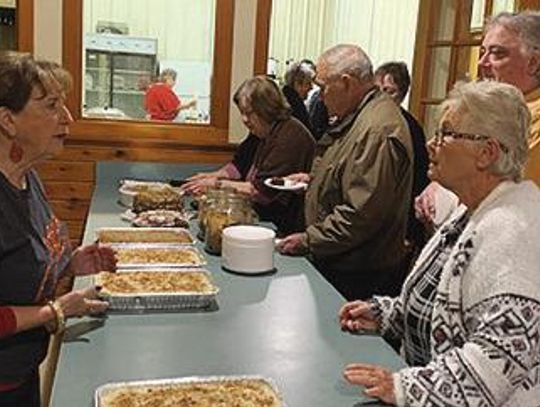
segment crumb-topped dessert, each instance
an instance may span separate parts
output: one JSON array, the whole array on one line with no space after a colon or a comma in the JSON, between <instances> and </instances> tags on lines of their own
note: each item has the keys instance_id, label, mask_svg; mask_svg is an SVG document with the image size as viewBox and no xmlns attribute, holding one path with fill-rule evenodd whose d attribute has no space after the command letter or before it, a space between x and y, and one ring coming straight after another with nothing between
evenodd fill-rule
<instances>
[{"instance_id":1,"label":"crumb-topped dessert","mask_svg":"<svg viewBox=\"0 0 540 407\"><path fill-rule=\"evenodd\" d=\"M145 190L136 194L133 199L133 210L136 214L144 211L160 209L177 210L181 210L183 206L181 193L169 186L166 185L161 187L148 188Z\"/></svg>"},{"instance_id":2,"label":"crumb-topped dessert","mask_svg":"<svg viewBox=\"0 0 540 407\"><path fill-rule=\"evenodd\" d=\"M141 293L208 293L215 292L215 287L211 282L206 272L200 271L135 271L131 272L119 272L115 273L105 272L101 272L96 276L95 283L102 287L101 293L107 295L121 295Z\"/></svg>"},{"instance_id":3,"label":"crumb-topped dessert","mask_svg":"<svg viewBox=\"0 0 540 407\"><path fill-rule=\"evenodd\" d=\"M127 228L125 229L106 229L98 231L98 240L102 243L173 243L186 244L193 243L193 239L187 230L148 229L144 230L132 228Z\"/></svg>"},{"instance_id":4,"label":"crumb-topped dessert","mask_svg":"<svg viewBox=\"0 0 540 407\"><path fill-rule=\"evenodd\" d=\"M189 265L193 266L202 264L202 259L200 254L195 248L181 247L114 247L116 254L118 264L146 264L169 263L174 264Z\"/></svg>"},{"instance_id":5,"label":"crumb-topped dessert","mask_svg":"<svg viewBox=\"0 0 540 407\"><path fill-rule=\"evenodd\" d=\"M278 407L282 406L281 400L269 384L262 380L241 379L243 380L190 383L182 383L166 385L152 385L128 386L107 391L101 400L100 407L180 407L184 406L211 407Z\"/></svg>"}]
</instances>

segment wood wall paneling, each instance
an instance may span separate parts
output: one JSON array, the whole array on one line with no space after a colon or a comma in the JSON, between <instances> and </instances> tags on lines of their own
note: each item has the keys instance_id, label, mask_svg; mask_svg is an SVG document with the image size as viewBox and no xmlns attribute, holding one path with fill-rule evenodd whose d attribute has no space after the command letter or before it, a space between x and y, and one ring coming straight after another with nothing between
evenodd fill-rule
<instances>
[{"instance_id":1,"label":"wood wall paneling","mask_svg":"<svg viewBox=\"0 0 540 407\"><path fill-rule=\"evenodd\" d=\"M64 222L68 225L67 226L69 231L70 237L73 236L72 241L75 240L77 241L77 245L81 244L80 243L76 238L84 233L84 225L83 225L78 221L68 221L70 220Z\"/></svg>"},{"instance_id":2,"label":"wood wall paneling","mask_svg":"<svg viewBox=\"0 0 540 407\"><path fill-rule=\"evenodd\" d=\"M228 130L205 125L192 125L164 124L153 122L137 122L133 121L81 119L71 124L71 134L69 142L78 141L96 141L106 146L113 142L122 142L132 145L146 145L155 146L159 143L170 146L174 145L178 149L188 146L209 146L215 148L225 148L229 147L228 138Z\"/></svg>"},{"instance_id":3,"label":"wood wall paneling","mask_svg":"<svg viewBox=\"0 0 540 407\"><path fill-rule=\"evenodd\" d=\"M62 200L71 197L78 197L79 199L89 201L92 196L94 188L94 182L80 182L58 181L54 181L50 180L45 183L45 188L48 199L53 200Z\"/></svg>"},{"instance_id":4,"label":"wood wall paneling","mask_svg":"<svg viewBox=\"0 0 540 407\"><path fill-rule=\"evenodd\" d=\"M80 244L85 223L94 186L95 170L95 163L90 161L82 162L52 160L41 164L37 168L46 190L52 208L56 216L63 221L70 221L68 228L70 238L75 245Z\"/></svg>"},{"instance_id":5,"label":"wood wall paneling","mask_svg":"<svg viewBox=\"0 0 540 407\"><path fill-rule=\"evenodd\" d=\"M88 208L88 200L80 200L76 198L71 198L67 200L49 200L50 204L53 206L56 216L60 219L64 221L85 221L87 216Z\"/></svg>"},{"instance_id":6,"label":"wood wall paneling","mask_svg":"<svg viewBox=\"0 0 540 407\"><path fill-rule=\"evenodd\" d=\"M105 147L100 145L84 144L77 144L72 146L68 146L59 158L64 160L121 161L131 161L192 163L194 162L223 164L230 160L232 156L232 147L226 150L222 150L186 148L179 149L169 148L149 148L142 146L136 146L132 147L122 145Z\"/></svg>"},{"instance_id":7,"label":"wood wall paneling","mask_svg":"<svg viewBox=\"0 0 540 407\"><path fill-rule=\"evenodd\" d=\"M41 178L44 181L59 181L94 182L94 172L95 162L76 162L68 161L50 160L38 165L37 168Z\"/></svg>"},{"instance_id":8,"label":"wood wall paneling","mask_svg":"<svg viewBox=\"0 0 540 407\"><path fill-rule=\"evenodd\" d=\"M540 10L540 0L517 0L516 5L516 9L519 10Z\"/></svg>"}]
</instances>

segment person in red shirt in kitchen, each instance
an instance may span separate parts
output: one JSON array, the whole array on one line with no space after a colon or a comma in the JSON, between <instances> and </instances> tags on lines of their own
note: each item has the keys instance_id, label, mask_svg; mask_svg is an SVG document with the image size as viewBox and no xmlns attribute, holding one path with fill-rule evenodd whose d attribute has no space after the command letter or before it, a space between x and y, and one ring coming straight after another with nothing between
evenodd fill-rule
<instances>
[{"instance_id":1,"label":"person in red shirt in kitchen","mask_svg":"<svg viewBox=\"0 0 540 407\"><path fill-rule=\"evenodd\" d=\"M172 69L164 69L160 75L159 81L149 86L145 95L145 109L148 114L147 118L151 120L173 121L181 110L189 109L197 104L195 99L186 104L182 104L179 98L173 90L176 81L177 75L176 71Z\"/></svg>"}]
</instances>

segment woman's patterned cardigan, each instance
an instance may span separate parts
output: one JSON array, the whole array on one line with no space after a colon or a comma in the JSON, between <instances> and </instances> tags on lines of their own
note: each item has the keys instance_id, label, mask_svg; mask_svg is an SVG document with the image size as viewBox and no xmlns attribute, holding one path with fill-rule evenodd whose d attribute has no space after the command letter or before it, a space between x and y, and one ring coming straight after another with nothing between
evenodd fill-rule
<instances>
[{"instance_id":1,"label":"woman's patterned cardigan","mask_svg":"<svg viewBox=\"0 0 540 407\"><path fill-rule=\"evenodd\" d=\"M519 183L504 182L495 188L474 212L452 251L442 271L435 299L431 323L431 362L425 366L405 368L394 375L394 385L398 406L423 407L447 406L488 407L540 407L540 191L530 180ZM380 311L381 335L398 338L403 331L402 294L399 298L374 297ZM413 274L426 258L426 254L436 246L441 235L436 233L418 258ZM448 223L463 214L464 206L455 211Z\"/></svg>"}]
</instances>

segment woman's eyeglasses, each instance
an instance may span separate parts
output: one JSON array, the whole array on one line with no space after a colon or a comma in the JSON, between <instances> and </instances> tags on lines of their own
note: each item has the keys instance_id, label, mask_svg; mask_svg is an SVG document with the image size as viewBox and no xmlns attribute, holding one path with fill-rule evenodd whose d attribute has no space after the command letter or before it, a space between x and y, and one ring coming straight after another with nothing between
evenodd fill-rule
<instances>
[{"instance_id":1,"label":"woman's eyeglasses","mask_svg":"<svg viewBox=\"0 0 540 407\"><path fill-rule=\"evenodd\" d=\"M439 146L443 144L445 138L459 139L463 139L473 141L482 141L492 139L492 137L476 134L458 132L451 130L441 129L437 129L435 131L434 142ZM498 143L500 147L503 152L508 153L508 148L497 140L493 139Z\"/></svg>"}]
</instances>

